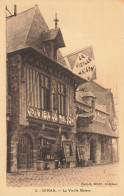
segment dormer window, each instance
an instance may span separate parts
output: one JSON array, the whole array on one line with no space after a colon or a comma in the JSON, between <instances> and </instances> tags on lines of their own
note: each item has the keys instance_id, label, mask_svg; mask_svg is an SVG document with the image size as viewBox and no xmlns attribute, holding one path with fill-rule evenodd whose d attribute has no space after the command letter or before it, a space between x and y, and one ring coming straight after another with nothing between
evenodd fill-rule
<instances>
[{"instance_id":1,"label":"dormer window","mask_svg":"<svg viewBox=\"0 0 124 196\"><path fill-rule=\"evenodd\" d=\"M41 33L41 40L44 46L48 56L53 59L56 60L57 60L57 50L60 48L65 47L64 41L60 30L59 28L55 28L57 29L52 29L48 31L45 31Z\"/></svg>"}]
</instances>

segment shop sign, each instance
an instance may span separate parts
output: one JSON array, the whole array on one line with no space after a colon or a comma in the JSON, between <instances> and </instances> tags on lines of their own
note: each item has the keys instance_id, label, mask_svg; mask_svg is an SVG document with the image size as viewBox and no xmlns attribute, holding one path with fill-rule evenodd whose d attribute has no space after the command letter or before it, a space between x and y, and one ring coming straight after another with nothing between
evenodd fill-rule
<instances>
[{"instance_id":1,"label":"shop sign","mask_svg":"<svg viewBox=\"0 0 124 196\"><path fill-rule=\"evenodd\" d=\"M42 111L42 119L47 120L51 120L50 112L46 111Z\"/></svg>"},{"instance_id":2,"label":"shop sign","mask_svg":"<svg viewBox=\"0 0 124 196\"><path fill-rule=\"evenodd\" d=\"M68 125L72 125L73 123L73 118L68 116L67 117L67 123Z\"/></svg>"},{"instance_id":3,"label":"shop sign","mask_svg":"<svg viewBox=\"0 0 124 196\"><path fill-rule=\"evenodd\" d=\"M59 115L59 122L63 124L66 124L66 120L65 116L61 115Z\"/></svg>"},{"instance_id":4,"label":"shop sign","mask_svg":"<svg viewBox=\"0 0 124 196\"><path fill-rule=\"evenodd\" d=\"M58 122L58 115L56 113L52 113L52 121L54 122Z\"/></svg>"},{"instance_id":5,"label":"shop sign","mask_svg":"<svg viewBox=\"0 0 124 196\"><path fill-rule=\"evenodd\" d=\"M28 106L27 111L28 116L35 118L41 119L54 122L58 122L62 124L73 125L73 121L74 121L72 117L61 115L58 116L57 113L47 111L38 109L37 108L29 107Z\"/></svg>"},{"instance_id":6,"label":"shop sign","mask_svg":"<svg viewBox=\"0 0 124 196\"><path fill-rule=\"evenodd\" d=\"M27 112L29 116L36 118L40 118L41 114L39 109L30 107L30 108L27 109Z\"/></svg>"}]
</instances>

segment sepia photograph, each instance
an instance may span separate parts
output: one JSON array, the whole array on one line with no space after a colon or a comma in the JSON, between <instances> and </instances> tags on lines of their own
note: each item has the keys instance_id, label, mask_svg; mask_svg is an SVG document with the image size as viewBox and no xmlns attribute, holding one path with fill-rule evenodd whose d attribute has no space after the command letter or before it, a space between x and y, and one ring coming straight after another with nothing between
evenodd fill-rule
<instances>
[{"instance_id":1,"label":"sepia photograph","mask_svg":"<svg viewBox=\"0 0 124 196\"><path fill-rule=\"evenodd\" d=\"M122 47L124 43L124 27L122 27L124 20L124 0L101 0L85 1L87 0L58 1L54 0L50 1L35 1L19 3L15 1L6 3L0 9L4 10L5 28L5 81L6 102L5 137L6 153L4 153L5 163L6 188L18 187L22 190L25 188L32 188L34 194L71 194L75 195L83 193L87 195L100 188L103 190L108 188L109 192L104 193L103 195L116 196L120 185L120 122L119 97L122 93L119 94L120 84L122 82L123 74L121 75L123 63L122 62ZM120 191L120 195L124 195Z\"/></svg>"}]
</instances>

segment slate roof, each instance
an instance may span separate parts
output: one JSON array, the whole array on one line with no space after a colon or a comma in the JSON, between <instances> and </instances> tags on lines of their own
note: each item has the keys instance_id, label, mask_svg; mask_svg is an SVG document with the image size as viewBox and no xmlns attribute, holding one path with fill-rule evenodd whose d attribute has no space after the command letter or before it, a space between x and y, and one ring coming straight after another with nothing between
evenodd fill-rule
<instances>
[{"instance_id":1,"label":"slate roof","mask_svg":"<svg viewBox=\"0 0 124 196\"><path fill-rule=\"evenodd\" d=\"M107 114L109 114L106 110L106 105L101 105L96 103L95 105L95 109L103 112Z\"/></svg>"},{"instance_id":2,"label":"slate roof","mask_svg":"<svg viewBox=\"0 0 124 196\"><path fill-rule=\"evenodd\" d=\"M43 42L48 40L52 40L56 38L56 41L60 48L64 46L64 42L60 29L50 30L49 29L37 5L35 7L20 13L15 16L9 17L8 17L6 21L7 23L6 28L7 36L6 34L7 40L6 50L8 54L9 53L15 52L23 49L30 48L38 52L48 58L54 62L55 62L53 58L52 60L45 52ZM77 81L78 85L87 81L76 75L70 71L64 62L60 63L60 64L56 62L59 66L66 68L69 72L73 74L73 78ZM44 35L43 37L41 36Z\"/></svg>"},{"instance_id":3,"label":"slate roof","mask_svg":"<svg viewBox=\"0 0 124 196\"><path fill-rule=\"evenodd\" d=\"M81 91L80 94L82 98L85 97L92 97L96 98L92 92L90 91L85 92Z\"/></svg>"},{"instance_id":4,"label":"slate roof","mask_svg":"<svg viewBox=\"0 0 124 196\"><path fill-rule=\"evenodd\" d=\"M36 6L32 8L23 12L22 12L15 16L7 18L7 53L13 52L19 50L29 47L35 48L39 49L44 55L44 52L42 42L50 40L53 40L57 38L57 40L56 40L59 47L63 47L65 46L63 38L61 32L59 28L49 30L49 29L38 7Z\"/></svg>"},{"instance_id":5,"label":"slate roof","mask_svg":"<svg viewBox=\"0 0 124 196\"><path fill-rule=\"evenodd\" d=\"M44 41L48 41L57 39L58 44L56 44L60 47L58 48L65 47L65 43L64 43L63 39L59 39L60 35L62 38L62 36L61 32L59 28L55 28L57 29L50 29L49 31L45 31L41 33L41 39L44 43Z\"/></svg>"},{"instance_id":6,"label":"slate roof","mask_svg":"<svg viewBox=\"0 0 124 196\"><path fill-rule=\"evenodd\" d=\"M86 83L79 86L79 90L83 89L87 89L87 90L92 92L97 99L97 102L100 104L106 104L106 95L107 89L106 89L98 84L94 81L89 81L91 82L86 82Z\"/></svg>"},{"instance_id":7,"label":"slate roof","mask_svg":"<svg viewBox=\"0 0 124 196\"><path fill-rule=\"evenodd\" d=\"M87 102L86 100L82 99L82 93L83 92L80 91L76 92L76 101L81 102L79 103L83 104L87 106L90 106L91 107Z\"/></svg>"},{"instance_id":8,"label":"slate roof","mask_svg":"<svg viewBox=\"0 0 124 196\"><path fill-rule=\"evenodd\" d=\"M84 132L87 133L85 132L90 133L94 133L98 134L105 135L113 137L118 137L117 133L110 128L107 124L101 122L93 121L93 123L91 124L89 124L89 126L81 128L77 128L78 133L79 132L83 132L84 134Z\"/></svg>"},{"instance_id":9,"label":"slate roof","mask_svg":"<svg viewBox=\"0 0 124 196\"><path fill-rule=\"evenodd\" d=\"M94 95L95 97L96 95L96 103L99 105L106 105L106 112L110 114L111 118L113 118L117 115L115 114L114 101L113 94L112 94L110 89L107 89L98 84L94 81L90 81L88 82L87 82L79 86L79 90L87 89L93 93Z\"/></svg>"},{"instance_id":10,"label":"slate roof","mask_svg":"<svg viewBox=\"0 0 124 196\"><path fill-rule=\"evenodd\" d=\"M45 32L45 31L41 33L42 41L52 40L55 39L59 31L58 27L57 29L50 29L50 30Z\"/></svg>"},{"instance_id":11,"label":"slate roof","mask_svg":"<svg viewBox=\"0 0 124 196\"><path fill-rule=\"evenodd\" d=\"M37 43L31 43L34 42L39 39L42 31L46 31L49 30L49 29L46 23L37 6L36 6L32 8L23 12L22 12L16 16L11 17L7 18L7 53L13 52L18 50L26 48L32 45L33 44L37 47Z\"/></svg>"},{"instance_id":12,"label":"slate roof","mask_svg":"<svg viewBox=\"0 0 124 196\"><path fill-rule=\"evenodd\" d=\"M63 57L62 53L61 52L59 48L57 51L57 61L57 62L63 66L64 67L68 69L69 71L69 69L64 59L63 59L59 61L58 60L59 59Z\"/></svg>"}]
</instances>

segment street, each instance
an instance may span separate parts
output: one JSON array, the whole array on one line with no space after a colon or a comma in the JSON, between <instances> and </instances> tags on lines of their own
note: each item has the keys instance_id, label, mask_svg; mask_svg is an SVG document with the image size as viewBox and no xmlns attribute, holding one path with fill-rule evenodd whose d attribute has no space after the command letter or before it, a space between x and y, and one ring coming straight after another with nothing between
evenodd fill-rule
<instances>
[{"instance_id":1,"label":"street","mask_svg":"<svg viewBox=\"0 0 124 196\"><path fill-rule=\"evenodd\" d=\"M14 173L7 173L7 186L15 187L21 187L19 186L28 187L35 186L46 187L44 186L51 187L74 187L103 186L115 186L119 185L119 163L111 163L111 164L92 166L88 167L68 168L49 170L39 171L35 171Z\"/></svg>"}]
</instances>

